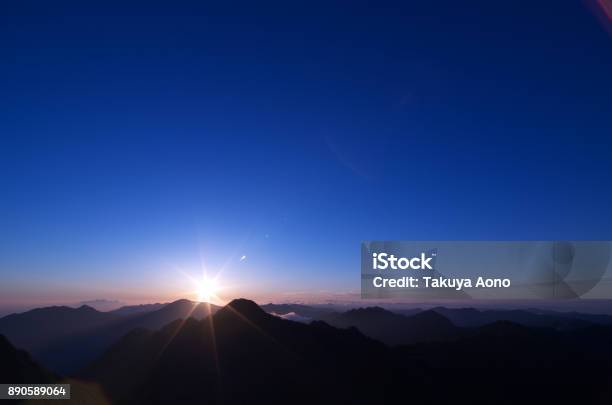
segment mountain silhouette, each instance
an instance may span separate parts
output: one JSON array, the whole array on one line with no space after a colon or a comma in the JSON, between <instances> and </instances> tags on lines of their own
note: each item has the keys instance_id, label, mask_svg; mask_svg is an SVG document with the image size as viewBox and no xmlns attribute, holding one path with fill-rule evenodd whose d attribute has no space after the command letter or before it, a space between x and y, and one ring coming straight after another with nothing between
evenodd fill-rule
<instances>
[{"instance_id":1,"label":"mountain silhouette","mask_svg":"<svg viewBox=\"0 0 612 405\"><path fill-rule=\"evenodd\" d=\"M406 316L394 313L379 307L369 307L350 310L329 318L328 322L332 325L340 328L355 327L368 336L390 345L410 344L418 342L446 340L456 338L461 335L461 330L445 317L434 311L424 311L412 316Z\"/></svg>"},{"instance_id":2,"label":"mountain silhouette","mask_svg":"<svg viewBox=\"0 0 612 405\"><path fill-rule=\"evenodd\" d=\"M269 314L252 301L238 298L209 316L197 303L182 300L169 304L159 319L190 309L197 315L175 320L158 329L136 327L115 340L74 379L66 380L73 385L73 402L81 404L199 404L203 403L232 404L253 403L280 404L395 403L514 404L570 403L609 404L612 398L610 384L612 373L612 325L592 325L569 329L527 326L504 320L466 329L455 328L449 320L434 311L424 311L414 316L406 317L377 307L358 309L335 315L348 324L359 323L373 335L377 326L386 331L390 324L396 325L398 335L402 336L402 327L420 328L437 336L408 344L388 346L368 337L355 327L336 327L320 320L307 324L290 321ZM41 382L60 381L57 376L45 370L0 335L1 381ZM449 325L452 338L441 339ZM148 319L143 323L158 324ZM414 339L413 333L403 337Z\"/></svg>"},{"instance_id":3,"label":"mountain silhouette","mask_svg":"<svg viewBox=\"0 0 612 405\"><path fill-rule=\"evenodd\" d=\"M154 311L160 309L169 303L156 303L154 304L149 304L133 305L123 306L114 310L108 312L122 316L140 314Z\"/></svg>"},{"instance_id":4,"label":"mountain silhouette","mask_svg":"<svg viewBox=\"0 0 612 405\"><path fill-rule=\"evenodd\" d=\"M138 314L135 316L127 318L124 322L128 329L132 329L138 327L153 329L158 329L173 321L190 317L199 320L217 312L220 307L212 304L181 299L165 305L156 310Z\"/></svg>"},{"instance_id":5,"label":"mountain silhouette","mask_svg":"<svg viewBox=\"0 0 612 405\"><path fill-rule=\"evenodd\" d=\"M427 341L393 347L389 347L368 338L355 328L339 329L319 320L306 324L285 320L268 314L250 300L233 300L209 319L176 321L157 331L135 330L116 343L83 373L83 378L99 382L113 400L119 404L273 403L322 404L341 403L359 404L411 402L415 403L500 404L583 403L609 403L608 379L612 372L611 327L600 326L561 331L551 328L533 328L506 321L494 322L449 340ZM447 328L450 321L435 312L425 311L415 317L403 317L380 308L368 308L345 312L343 319L371 322L376 317L382 318L380 325L409 323L426 327Z\"/></svg>"},{"instance_id":6,"label":"mountain silhouette","mask_svg":"<svg viewBox=\"0 0 612 405\"><path fill-rule=\"evenodd\" d=\"M55 383L59 380L57 376L45 370L34 361L27 352L17 349L7 340L5 336L0 335L0 383L6 384L11 383L23 383L34 384Z\"/></svg>"},{"instance_id":7,"label":"mountain silhouette","mask_svg":"<svg viewBox=\"0 0 612 405\"><path fill-rule=\"evenodd\" d=\"M445 388L436 392L439 403L464 403L541 404L545 403L570 404L576 403L593 404L607 404L612 400L610 385L612 373L612 328L608 326L597 326L561 331L550 328L533 328L507 321L498 321L476 329L474 333L453 341L421 343L394 349L395 357L403 363L421 364L423 375L435 376L432 389L439 385ZM403 374L396 370L396 383Z\"/></svg>"},{"instance_id":8,"label":"mountain silhouette","mask_svg":"<svg viewBox=\"0 0 612 405\"><path fill-rule=\"evenodd\" d=\"M531 327L548 327L561 330L585 327L593 324L594 320L603 320L608 319L604 316L597 317L585 315L583 316L569 316L558 313L551 312L547 313L535 313L531 311L523 310L479 310L472 308L453 308L437 307L432 310L444 316L452 321L455 325L465 327L478 327L501 320L508 321Z\"/></svg>"},{"instance_id":9,"label":"mountain silhouette","mask_svg":"<svg viewBox=\"0 0 612 405\"><path fill-rule=\"evenodd\" d=\"M101 312L85 305L78 308L62 307L51 307L33 310L25 313L10 315L0 319L0 333L6 335L9 340L19 347L25 349L47 368L64 375L71 375L89 363L123 335L136 328L158 329L173 321L190 317L201 319L217 311L219 307L210 304L193 302L188 300L178 300L153 311L122 314L114 312Z\"/></svg>"},{"instance_id":10,"label":"mountain silhouette","mask_svg":"<svg viewBox=\"0 0 612 405\"><path fill-rule=\"evenodd\" d=\"M319 321L307 325L281 319L267 313L251 300L239 299L231 302L210 318L199 321L192 319L174 322L156 332L140 329L132 332L115 344L83 373L83 377L100 382L112 398L122 403L171 403L176 400L182 403L242 403L246 402L271 403L310 403L317 400L349 400L355 397L353 384L366 381L368 373L364 366L374 367L387 356L385 346L364 336L354 328L341 330Z\"/></svg>"},{"instance_id":11,"label":"mountain silhouette","mask_svg":"<svg viewBox=\"0 0 612 405\"><path fill-rule=\"evenodd\" d=\"M475 328L501 320L509 321L531 327L548 327L560 330L566 330L580 328L595 324L612 325L612 316L608 315L573 312L559 312L550 310L532 309L487 309L463 308L449 308L440 306L431 309L445 317L458 327ZM282 316L293 313L292 317L296 319L306 318L333 322L334 318L344 311L330 306L312 306L297 304L267 304L262 306L267 312ZM424 309L418 308L403 309L399 308L386 309L396 314L407 316L412 316L424 311Z\"/></svg>"},{"instance_id":12,"label":"mountain silhouette","mask_svg":"<svg viewBox=\"0 0 612 405\"><path fill-rule=\"evenodd\" d=\"M96 329L113 321L120 320L118 316L108 313L98 311L91 307L85 305L78 308L74 308L63 306L56 306L36 309L19 314L13 314L0 318L0 333L5 334L9 340L20 347L26 349L30 352L36 352L65 337L86 331Z\"/></svg>"}]
</instances>

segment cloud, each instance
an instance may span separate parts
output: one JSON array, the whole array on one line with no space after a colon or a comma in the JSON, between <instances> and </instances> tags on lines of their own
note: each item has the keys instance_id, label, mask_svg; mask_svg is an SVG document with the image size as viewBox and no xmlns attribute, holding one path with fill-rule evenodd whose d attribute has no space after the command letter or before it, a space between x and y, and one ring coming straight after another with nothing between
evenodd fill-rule
<instances>
[{"instance_id":1,"label":"cloud","mask_svg":"<svg viewBox=\"0 0 612 405\"><path fill-rule=\"evenodd\" d=\"M272 313L272 315L274 315L283 319L289 320L297 322L306 323L310 322L313 319L294 313L296 312L291 312L284 314L280 314Z\"/></svg>"}]
</instances>

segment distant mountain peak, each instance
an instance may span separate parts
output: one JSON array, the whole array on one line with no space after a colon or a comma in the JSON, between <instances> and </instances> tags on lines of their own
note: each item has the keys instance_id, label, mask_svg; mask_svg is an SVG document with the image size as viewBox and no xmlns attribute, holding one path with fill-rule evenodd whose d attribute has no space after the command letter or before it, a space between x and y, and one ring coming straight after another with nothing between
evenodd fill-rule
<instances>
[{"instance_id":1,"label":"distant mountain peak","mask_svg":"<svg viewBox=\"0 0 612 405\"><path fill-rule=\"evenodd\" d=\"M362 307L354 309L347 311L347 313L358 314L362 313L363 314L368 314L387 313L391 313L391 311L389 311L379 306L373 306L369 307Z\"/></svg>"},{"instance_id":2,"label":"distant mountain peak","mask_svg":"<svg viewBox=\"0 0 612 405\"><path fill-rule=\"evenodd\" d=\"M530 336L534 334L534 330L527 327L511 321L504 320L500 320L484 326L480 328L480 334L491 337L495 336L499 337L508 338L510 337L515 338L518 336Z\"/></svg>"},{"instance_id":3,"label":"distant mountain peak","mask_svg":"<svg viewBox=\"0 0 612 405\"><path fill-rule=\"evenodd\" d=\"M253 301L243 298L239 298L233 300L227 304L225 308L230 308L244 315L263 314L267 314L260 306Z\"/></svg>"},{"instance_id":4,"label":"distant mountain peak","mask_svg":"<svg viewBox=\"0 0 612 405\"><path fill-rule=\"evenodd\" d=\"M252 301L243 298L233 300L218 311L215 316L219 319L224 318L244 318L250 321L261 321L270 318L275 318L274 316L269 314L262 309L259 305Z\"/></svg>"},{"instance_id":5,"label":"distant mountain peak","mask_svg":"<svg viewBox=\"0 0 612 405\"><path fill-rule=\"evenodd\" d=\"M167 305L169 306L173 306L190 304L193 305L197 304L199 303L186 299L179 299L177 300L172 302Z\"/></svg>"},{"instance_id":6,"label":"distant mountain peak","mask_svg":"<svg viewBox=\"0 0 612 405\"><path fill-rule=\"evenodd\" d=\"M88 305L82 305L75 309L79 310L77 311L86 312L99 312L94 308Z\"/></svg>"},{"instance_id":7,"label":"distant mountain peak","mask_svg":"<svg viewBox=\"0 0 612 405\"><path fill-rule=\"evenodd\" d=\"M438 320L446 322L450 322L450 320L446 317L438 312L432 309L430 310L426 310L412 316L411 318L414 319L419 319Z\"/></svg>"}]
</instances>

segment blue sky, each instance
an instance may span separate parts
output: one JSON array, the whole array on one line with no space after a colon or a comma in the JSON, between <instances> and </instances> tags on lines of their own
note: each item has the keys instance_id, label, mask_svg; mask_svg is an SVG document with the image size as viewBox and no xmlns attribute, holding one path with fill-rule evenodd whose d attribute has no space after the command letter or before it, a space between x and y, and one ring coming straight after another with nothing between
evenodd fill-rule
<instances>
[{"instance_id":1,"label":"blue sky","mask_svg":"<svg viewBox=\"0 0 612 405\"><path fill-rule=\"evenodd\" d=\"M0 82L0 263L2 304L72 301L97 298L143 301L180 297L187 287L181 272L196 273L202 256L213 273L221 268L228 293L280 300L302 295L331 296L359 289L359 241L385 239L612 239L611 145L612 141L612 39L604 21L589 2L441 2L323 3L209 6L199 2L110 8L21 2L4 8L0 20Z\"/></svg>"}]
</instances>

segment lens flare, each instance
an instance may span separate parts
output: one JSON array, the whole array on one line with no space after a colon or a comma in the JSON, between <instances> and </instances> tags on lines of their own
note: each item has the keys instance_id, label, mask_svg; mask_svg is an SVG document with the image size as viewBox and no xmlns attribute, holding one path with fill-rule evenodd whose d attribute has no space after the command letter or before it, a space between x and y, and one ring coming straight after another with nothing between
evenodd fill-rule
<instances>
[{"instance_id":1,"label":"lens flare","mask_svg":"<svg viewBox=\"0 0 612 405\"><path fill-rule=\"evenodd\" d=\"M197 300L201 302L210 302L215 300L220 289L220 286L216 278L212 278L202 277L202 279L196 281L196 288Z\"/></svg>"}]
</instances>

